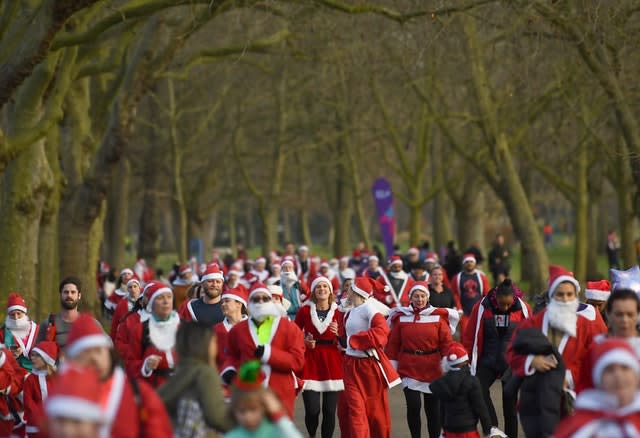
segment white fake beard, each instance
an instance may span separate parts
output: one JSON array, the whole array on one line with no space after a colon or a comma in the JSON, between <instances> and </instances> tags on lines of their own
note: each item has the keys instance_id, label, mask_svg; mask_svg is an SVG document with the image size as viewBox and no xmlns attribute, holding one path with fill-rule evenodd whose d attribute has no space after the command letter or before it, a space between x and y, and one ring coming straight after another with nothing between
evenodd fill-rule
<instances>
[{"instance_id":1,"label":"white fake beard","mask_svg":"<svg viewBox=\"0 0 640 438\"><path fill-rule=\"evenodd\" d=\"M280 315L277 316L281 316L283 317L287 315L287 310L283 304L281 303L275 303L276 308L279 310L280 314Z\"/></svg>"},{"instance_id":2,"label":"white fake beard","mask_svg":"<svg viewBox=\"0 0 640 438\"><path fill-rule=\"evenodd\" d=\"M26 316L20 319L15 320L7 316L5 320L5 324L7 328L9 328L14 335L22 339L28 335L30 327L30 319Z\"/></svg>"},{"instance_id":3,"label":"white fake beard","mask_svg":"<svg viewBox=\"0 0 640 438\"><path fill-rule=\"evenodd\" d=\"M390 276L391 276L396 279L401 279L403 280L407 278L407 273L401 270L402 271L396 272L391 271L389 272Z\"/></svg>"},{"instance_id":4,"label":"white fake beard","mask_svg":"<svg viewBox=\"0 0 640 438\"><path fill-rule=\"evenodd\" d=\"M149 338L155 347L162 351L170 351L175 346L176 334L180 319L174 311L167 321L156 321L152 316L149 320Z\"/></svg>"},{"instance_id":5,"label":"white fake beard","mask_svg":"<svg viewBox=\"0 0 640 438\"><path fill-rule=\"evenodd\" d=\"M577 331L577 317L578 319L577 310L580 302L576 299L569 302L561 302L552 298L547 307L547 312L549 323L552 327L565 333L575 338Z\"/></svg>"},{"instance_id":6,"label":"white fake beard","mask_svg":"<svg viewBox=\"0 0 640 438\"><path fill-rule=\"evenodd\" d=\"M248 310L250 317L259 322L263 322L265 320L269 317L281 316L280 311L274 302L270 301L265 303L257 303L249 302L248 306Z\"/></svg>"},{"instance_id":7,"label":"white fake beard","mask_svg":"<svg viewBox=\"0 0 640 438\"><path fill-rule=\"evenodd\" d=\"M288 286L289 287L293 285L297 281L297 277L295 273L296 272L282 272L281 275L281 282Z\"/></svg>"}]
</instances>

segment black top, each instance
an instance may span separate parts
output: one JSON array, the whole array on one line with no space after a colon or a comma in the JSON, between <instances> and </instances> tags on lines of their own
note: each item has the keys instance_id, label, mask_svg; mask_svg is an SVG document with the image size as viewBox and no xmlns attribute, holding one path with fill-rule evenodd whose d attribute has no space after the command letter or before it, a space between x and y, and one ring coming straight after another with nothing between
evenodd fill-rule
<instances>
[{"instance_id":1,"label":"black top","mask_svg":"<svg viewBox=\"0 0 640 438\"><path fill-rule=\"evenodd\" d=\"M329 310L320 310L316 309L316 312L318 316L318 319L322 322L325 320L329 312Z\"/></svg>"},{"instance_id":2,"label":"black top","mask_svg":"<svg viewBox=\"0 0 640 438\"><path fill-rule=\"evenodd\" d=\"M224 315L221 308L221 302L213 304L207 304L201 299L196 300L192 301L191 305L194 313L198 322L202 322L207 324L214 325L224 320Z\"/></svg>"},{"instance_id":3,"label":"black top","mask_svg":"<svg viewBox=\"0 0 640 438\"><path fill-rule=\"evenodd\" d=\"M429 292L430 290L429 301L430 305L440 308L455 308L455 301L452 292L449 288L445 287L441 293L435 292L430 284L429 286Z\"/></svg>"}]
</instances>

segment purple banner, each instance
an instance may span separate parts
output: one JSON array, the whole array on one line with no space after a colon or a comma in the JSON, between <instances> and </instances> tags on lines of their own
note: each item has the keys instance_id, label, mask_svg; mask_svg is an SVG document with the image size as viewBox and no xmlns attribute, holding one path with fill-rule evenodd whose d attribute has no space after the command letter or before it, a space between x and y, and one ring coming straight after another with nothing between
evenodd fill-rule
<instances>
[{"instance_id":1,"label":"purple banner","mask_svg":"<svg viewBox=\"0 0 640 438\"><path fill-rule=\"evenodd\" d=\"M389 181L384 178L379 178L372 184L372 192L376 209L382 237L385 246L386 256L388 258L392 256L394 252L393 248L394 242L396 223L394 208L394 203L392 191Z\"/></svg>"}]
</instances>

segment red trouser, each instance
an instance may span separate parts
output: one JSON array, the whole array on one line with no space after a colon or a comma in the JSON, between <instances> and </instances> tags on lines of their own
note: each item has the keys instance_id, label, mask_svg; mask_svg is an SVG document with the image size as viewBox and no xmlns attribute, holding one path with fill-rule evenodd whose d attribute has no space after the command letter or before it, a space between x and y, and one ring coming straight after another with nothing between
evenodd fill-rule
<instances>
[{"instance_id":1,"label":"red trouser","mask_svg":"<svg viewBox=\"0 0 640 438\"><path fill-rule=\"evenodd\" d=\"M477 431L467 432L458 433L448 432L445 431L443 435L446 438L480 438L480 436L478 432Z\"/></svg>"},{"instance_id":2,"label":"red trouser","mask_svg":"<svg viewBox=\"0 0 640 438\"><path fill-rule=\"evenodd\" d=\"M348 415L348 419L344 418L341 422L346 420L348 424L348 435L341 435L353 438L389 438L391 433L391 422L388 399L388 387L379 365L374 358L356 358L349 356L344 356L344 382L345 388L341 396L341 407L345 407L347 412L343 412L342 415Z\"/></svg>"}]
</instances>

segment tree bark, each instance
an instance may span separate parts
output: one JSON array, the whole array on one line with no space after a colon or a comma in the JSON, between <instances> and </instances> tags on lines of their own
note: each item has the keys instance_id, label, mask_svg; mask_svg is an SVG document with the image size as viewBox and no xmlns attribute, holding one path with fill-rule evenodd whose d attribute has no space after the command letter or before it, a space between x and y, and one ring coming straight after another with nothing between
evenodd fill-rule
<instances>
[{"instance_id":1,"label":"tree bark","mask_svg":"<svg viewBox=\"0 0 640 438\"><path fill-rule=\"evenodd\" d=\"M237 242L238 244L237 235L236 210L235 204L233 201L229 203L227 210L229 238L229 243L232 255L235 257L237 256Z\"/></svg>"},{"instance_id":2,"label":"tree bark","mask_svg":"<svg viewBox=\"0 0 640 438\"><path fill-rule=\"evenodd\" d=\"M353 208L353 203L351 202L352 196L350 192L350 187L345 176L346 169L344 165L341 161L338 166L338 173L336 181L336 207L333 211L333 224L334 228L333 249L334 255L338 256L349 255L351 246L351 224Z\"/></svg>"},{"instance_id":3,"label":"tree bark","mask_svg":"<svg viewBox=\"0 0 640 438\"><path fill-rule=\"evenodd\" d=\"M292 229L290 213L288 210L283 208L281 211L282 216L283 236L283 241L288 242L293 241L292 236Z\"/></svg>"},{"instance_id":4,"label":"tree bark","mask_svg":"<svg viewBox=\"0 0 640 438\"><path fill-rule=\"evenodd\" d=\"M575 191L574 191L576 200L575 205L575 225L574 266L574 275L579 282L584 282L587 276L588 226L589 201L588 178L588 156L586 147L579 147L577 154Z\"/></svg>"},{"instance_id":5,"label":"tree bark","mask_svg":"<svg viewBox=\"0 0 640 438\"><path fill-rule=\"evenodd\" d=\"M256 246L256 230L254 214L255 214L255 210L249 204L245 210L245 215L246 225L247 229L245 234L246 244L246 248L251 248Z\"/></svg>"},{"instance_id":6,"label":"tree bark","mask_svg":"<svg viewBox=\"0 0 640 438\"><path fill-rule=\"evenodd\" d=\"M485 199L483 192L472 190L465 190L460 202L455 205L455 213L457 229L457 239L460 250L464 250L474 243L479 248L484 248ZM477 178L466 178L465 185L467 188L472 186L471 180L477 180Z\"/></svg>"},{"instance_id":7,"label":"tree bark","mask_svg":"<svg viewBox=\"0 0 640 438\"><path fill-rule=\"evenodd\" d=\"M439 253L440 248L445 247L448 242L452 240L452 233L450 224L449 207L448 197L444 191L442 191L435 196L433 208L433 226L434 250Z\"/></svg>"},{"instance_id":8,"label":"tree bark","mask_svg":"<svg viewBox=\"0 0 640 438\"><path fill-rule=\"evenodd\" d=\"M262 233L263 237L262 248L262 254L267 255L273 250L276 250L278 246L278 208L270 202L261 204L259 208L259 213L262 223Z\"/></svg>"},{"instance_id":9,"label":"tree bark","mask_svg":"<svg viewBox=\"0 0 640 438\"><path fill-rule=\"evenodd\" d=\"M129 211L130 207L129 202L130 195L129 191L131 167L128 160L124 157L119 164L112 190L108 195L107 206L107 211L105 221L106 226L105 231L106 259L110 265L114 267L118 270L124 267L125 259L125 240L129 217Z\"/></svg>"},{"instance_id":10,"label":"tree bark","mask_svg":"<svg viewBox=\"0 0 640 438\"><path fill-rule=\"evenodd\" d=\"M309 213L307 209L304 208L300 210L300 222L302 234L302 239L305 245L309 247L312 245L312 238L310 229L309 218Z\"/></svg>"},{"instance_id":11,"label":"tree bark","mask_svg":"<svg viewBox=\"0 0 640 438\"><path fill-rule=\"evenodd\" d=\"M604 274L600 274L598 271L598 254L600 253L598 245L598 226L600 210L599 204L595 202L592 198L589 206L588 223L588 233L587 256L587 280L596 280L601 279Z\"/></svg>"},{"instance_id":12,"label":"tree bark","mask_svg":"<svg viewBox=\"0 0 640 438\"><path fill-rule=\"evenodd\" d=\"M0 260L0 277L2 281L3 294L0 300L5 300L9 291L20 291L29 306L40 307L37 291L37 268L39 259L38 244L41 220L46 203L53 190L54 184L54 177L45 152L45 139L31 145L7 166L4 174L3 189L3 199L0 216L0 246L4 252Z\"/></svg>"}]
</instances>

